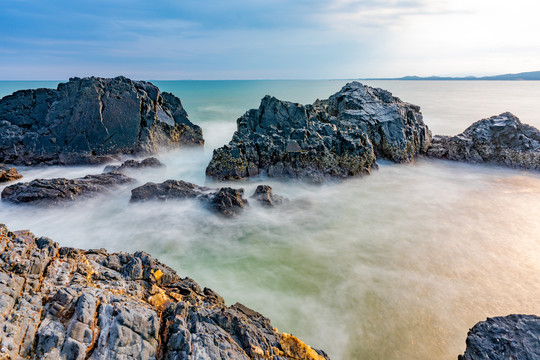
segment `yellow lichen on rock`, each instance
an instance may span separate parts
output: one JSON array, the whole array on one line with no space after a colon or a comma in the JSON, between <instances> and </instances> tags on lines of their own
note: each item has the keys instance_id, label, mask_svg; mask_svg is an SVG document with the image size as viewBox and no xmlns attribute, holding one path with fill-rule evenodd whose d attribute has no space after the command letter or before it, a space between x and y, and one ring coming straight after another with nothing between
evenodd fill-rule
<instances>
[{"instance_id":1,"label":"yellow lichen on rock","mask_svg":"<svg viewBox=\"0 0 540 360\"><path fill-rule=\"evenodd\" d=\"M309 346L294 336L286 333L282 333L280 339L280 343L285 355L293 359L304 360L326 360Z\"/></svg>"},{"instance_id":2,"label":"yellow lichen on rock","mask_svg":"<svg viewBox=\"0 0 540 360\"><path fill-rule=\"evenodd\" d=\"M156 281L160 279L163 276L163 272L159 269L155 270L155 272L152 268L151 272L153 275Z\"/></svg>"},{"instance_id":3,"label":"yellow lichen on rock","mask_svg":"<svg viewBox=\"0 0 540 360\"><path fill-rule=\"evenodd\" d=\"M148 298L148 303L152 305L161 310L165 309L166 305L172 302L171 298L166 294L164 290L156 286L155 285L152 289L152 291L153 295Z\"/></svg>"}]
</instances>

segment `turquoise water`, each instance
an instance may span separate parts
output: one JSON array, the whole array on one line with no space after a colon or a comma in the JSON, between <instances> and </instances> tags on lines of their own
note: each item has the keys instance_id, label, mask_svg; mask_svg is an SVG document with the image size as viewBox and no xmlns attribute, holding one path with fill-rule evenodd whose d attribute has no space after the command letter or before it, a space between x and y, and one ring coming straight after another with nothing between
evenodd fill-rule
<instances>
[{"instance_id":1,"label":"turquoise water","mask_svg":"<svg viewBox=\"0 0 540 360\"><path fill-rule=\"evenodd\" d=\"M248 212L234 220L215 217L195 203L129 204L130 188L122 188L112 196L101 197L60 209L21 208L0 203L0 220L13 229L30 229L36 234L49 236L64 245L115 251L146 250L177 270L183 276L188 276L222 294L229 305L239 301L271 318L273 325L327 351L333 359L455 359L464 349L467 329L489 316L517 313L540 313L538 275L540 271L540 173L421 159L412 164L399 165L382 162L379 170L368 176L333 185L313 186L290 182L267 181L276 192L293 200L289 208L267 210L253 204ZM257 107L264 94L304 103L330 96L347 81L155 81L161 89L179 95L192 121L202 125L207 142L204 150L177 150L158 156L168 167L161 171L132 174L141 182L181 179L214 186L203 176L213 148L228 142L235 128L235 119L250 108ZM540 128L540 82L440 82L372 81L368 84L389 89L398 97L421 106L425 120L434 133L456 134L476 120L509 110L525 121ZM75 177L102 171L102 167L20 168L27 181L39 177ZM0 83L1 96L30 82ZM230 184L244 187L249 196L261 181L246 181ZM57 86L53 81L39 86Z\"/></svg>"}]
</instances>

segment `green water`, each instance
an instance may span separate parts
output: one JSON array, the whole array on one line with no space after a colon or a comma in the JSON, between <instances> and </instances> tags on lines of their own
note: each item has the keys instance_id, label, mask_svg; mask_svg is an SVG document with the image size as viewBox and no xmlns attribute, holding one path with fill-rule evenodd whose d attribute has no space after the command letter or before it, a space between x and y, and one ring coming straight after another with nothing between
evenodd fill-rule
<instances>
[{"instance_id":1,"label":"green water","mask_svg":"<svg viewBox=\"0 0 540 360\"><path fill-rule=\"evenodd\" d=\"M67 208L46 210L18 207L0 203L0 219L12 229L30 229L36 234L49 236L64 245L91 248L103 247L113 251L146 250L188 277L222 294L229 305L238 301L268 316L279 330L292 333L313 346L324 349L334 359L454 359L464 350L466 334L471 325L490 316L518 313L540 313L540 285L537 280L540 269L540 179L539 173L421 159L413 164L400 165L384 163L370 176L332 185L317 186L273 181L245 181L229 185L244 187L249 196L259 183L270 183L275 192L291 199L292 206L280 209L263 209L253 203L250 210L236 219L220 219L190 201L159 204L128 204L130 188L122 188L113 196L92 199ZM168 167L160 172L142 172L135 175L140 182L182 179L212 186L203 176L213 148L229 141L238 116L258 104L265 94L303 103L326 97L339 90L344 81L155 81L158 86L179 96L192 120L203 127L207 144L204 150L179 150L159 155ZM435 133L452 134L460 132L476 120L506 111L513 112L525 121L540 128L540 82L416 82L380 81L369 83L387 89L404 100L421 105L426 122ZM73 177L100 172L102 167L21 168L26 181L38 177ZM5 91L5 83L0 81L0 95Z\"/></svg>"}]
</instances>

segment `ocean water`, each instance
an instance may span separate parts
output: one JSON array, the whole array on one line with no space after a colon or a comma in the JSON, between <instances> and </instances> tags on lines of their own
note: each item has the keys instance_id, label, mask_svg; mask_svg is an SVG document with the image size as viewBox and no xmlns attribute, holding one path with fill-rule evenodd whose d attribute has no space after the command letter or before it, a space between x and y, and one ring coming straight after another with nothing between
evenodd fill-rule
<instances>
[{"instance_id":1,"label":"ocean water","mask_svg":"<svg viewBox=\"0 0 540 360\"><path fill-rule=\"evenodd\" d=\"M260 182L270 184L275 192L291 199L291 206L279 209L263 209L253 202L248 212L234 219L221 219L191 201L160 203L129 204L130 187L119 188L116 193L82 201L64 208L45 209L0 203L0 220L12 229L30 229L37 235L51 237L61 245L131 252L144 249L178 271L181 276L188 276L220 293L230 305L238 301L268 316L279 330L294 334L312 346L323 349L334 359L455 359L465 348L467 329L487 317L515 313L540 314L540 218L540 173L494 167L421 159L411 164L380 163L380 168L369 176L321 186L265 180L242 181L226 184L245 188L249 197ZM211 186L219 186L203 176L213 149L229 141L235 128L235 119L247 110L258 106L264 94L307 104L336 92L347 80L326 81L154 81L157 86L180 97L192 121L202 126L206 141L205 149L176 150L158 155L168 168L131 174L140 182L181 179ZM370 81L365 83L387 89L402 99L421 106L425 121L435 134L457 134L474 121L510 110L524 122L540 128L540 82ZM34 178L74 177L101 172L103 167L50 167L46 168L19 168L26 182ZM18 89L41 86L54 88L58 82L0 82L0 97Z\"/></svg>"}]
</instances>

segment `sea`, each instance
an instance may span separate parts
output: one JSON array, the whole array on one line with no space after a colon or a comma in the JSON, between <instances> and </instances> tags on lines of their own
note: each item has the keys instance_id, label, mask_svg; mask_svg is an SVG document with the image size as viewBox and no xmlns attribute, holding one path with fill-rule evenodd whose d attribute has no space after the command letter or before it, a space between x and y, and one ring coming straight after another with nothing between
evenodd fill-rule
<instances>
[{"instance_id":1,"label":"sea","mask_svg":"<svg viewBox=\"0 0 540 360\"><path fill-rule=\"evenodd\" d=\"M349 80L246 81L153 81L160 89L179 96L192 122L202 126L206 143L203 149L181 149L158 154L166 169L133 173L139 184L177 178L201 185L243 187L249 197L258 184L270 184L276 193L292 200L289 206L265 210L252 201L249 211L234 219L219 218L192 201L129 204L130 187L64 207L40 208L0 203L0 220L12 230L29 229L38 236L48 236L66 247L104 248L112 252L146 251L175 269L182 277L189 277L221 294L229 305L239 302L269 317L273 326L327 352L332 359L455 359L464 351L467 332L478 320L515 313L540 315L540 173L499 167L421 158L412 163L398 164L382 161L371 175L322 186L260 178L220 184L205 178L205 170L214 149L229 142L236 127L236 119L248 110L257 107L266 93L293 102L310 103L339 91ZM457 135L475 121L509 111L526 123L540 128L540 81L382 81L364 81L365 84L389 90L400 99L420 106L426 123L434 134ZM36 178L77 177L101 172L104 166L18 168L26 182ZM0 82L0 98L22 88L55 87L59 82L4 82Z\"/></svg>"}]
</instances>

